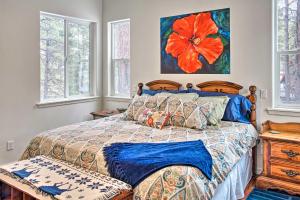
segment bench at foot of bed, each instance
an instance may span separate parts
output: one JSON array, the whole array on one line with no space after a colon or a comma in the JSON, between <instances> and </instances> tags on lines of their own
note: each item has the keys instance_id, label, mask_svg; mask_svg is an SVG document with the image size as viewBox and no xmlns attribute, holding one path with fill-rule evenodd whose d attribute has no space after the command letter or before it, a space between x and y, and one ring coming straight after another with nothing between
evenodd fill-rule
<instances>
[{"instance_id":1,"label":"bench at foot of bed","mask_svg":"<svg viewBox=\"0 0 300 200\"><path fill-rule=\"evenodd\" d=\"M13 163L6 165L0 167L0 199L11 200L22 200L47 199L51 200L56 199L62 200L73 199L89 199L91 200L95 199L104 200L111 199L115 200L128 199L132 199L132 189L130 185L118 180L98 173L89 171L64 162L43 156L39 156L34 158Z\"/></svg>"}]
</instances>

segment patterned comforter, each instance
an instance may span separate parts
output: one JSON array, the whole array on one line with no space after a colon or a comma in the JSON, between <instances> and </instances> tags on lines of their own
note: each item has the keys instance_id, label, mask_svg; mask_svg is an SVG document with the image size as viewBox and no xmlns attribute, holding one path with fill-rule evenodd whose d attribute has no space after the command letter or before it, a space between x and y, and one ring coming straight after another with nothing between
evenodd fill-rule
<instances>
[{"instance_id":1,"label":"patterned comforter","mask_svg":"<svg viewBox=\"0 0 300 200\"><path fill-rule=\"evenodd\" d=\"M226 177L233 167L246 152L254 146L258 135L255 129L252 125L233 122L222 122L220 127L209 127L203 131L178 127L167 127L162 130L152 128L140 125L133 121L126 121L121 118L121 114L110 117L97 120L84 122L50 130L36 136L30 143L20 159L27 159L39 155L45 155L70 162L76 165L108 175L102 150L103 146L118 142L165 142L188 141L201 139L212 156L213 160L213 174L211 182L204 176L201 171L195 168L187 166L175 166L167 167L156 172L151 175L138 185L134 190L134 199L210 199L212 198L218 185L224 181Z\"/></svg>"}]
</instances>

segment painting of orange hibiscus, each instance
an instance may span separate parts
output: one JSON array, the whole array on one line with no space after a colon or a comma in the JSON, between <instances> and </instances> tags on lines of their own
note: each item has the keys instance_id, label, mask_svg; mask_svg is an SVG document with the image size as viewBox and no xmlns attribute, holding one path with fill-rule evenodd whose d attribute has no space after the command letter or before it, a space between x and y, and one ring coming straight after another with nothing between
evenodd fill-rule
<instances>
[{"instance_id":1,"label":"painting of orange hibiscus","mask_svg":"<svg viewBox=\"0 0 300 200\"><path fill-rule=\"evenodd\" d=\"M161 24L161 74L230 74L230 9L221 9L223 10L218 10L202 12L169 17L161 18L160 22Z\"/></svg>"}]
</instances>

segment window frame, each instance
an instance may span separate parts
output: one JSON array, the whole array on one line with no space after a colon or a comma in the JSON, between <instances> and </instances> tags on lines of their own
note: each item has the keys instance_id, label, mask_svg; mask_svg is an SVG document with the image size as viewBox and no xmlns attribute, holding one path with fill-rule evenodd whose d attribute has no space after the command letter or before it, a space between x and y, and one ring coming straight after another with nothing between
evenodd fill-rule
<instances>
[{"instance_id":1,"label":"window frame","mask_svg":"<svg viewBox=\"0 0 300 200\"><path fill-rule=\"evenodd\" d=\"M73 102L77 100L90 99L90 98L97 97L97 93L96 89L98 76L97 75L97 35L97 22L89 20L78 18L61 15L47 12L40 11L40 18L43 14L43 16L55 17L64 20L64 98L50 98L46 99L42 98L41 93L41 83L40 86L40 101L37 105L41 105L49 103L62 102L66 102L68 101ZM68 54L69 49L68 42L68 22L85 25L89 25L89 92L84 94L78 95L69 95L69 91L68 72L67 74L68 68L68 63L67 65L69 55ZM41 58L40 61L40 84L41 82ZM39 38L39 45L41 49L40 42L40 37ZM39 29L41 26L39 23ZM38 35L40 36L40 30Z\"/></svg>"},{"instance_id":2,"label":"window frame","mask_svg":"<svg viewBox=\"0 0 300 200\"><path fill-rule=\"evenodd\" d=\"M116 20L107 22L107 31L108 53L108 97L125 99L129 99L131 96L131 87L129 88L129 92L128 96L116 95L114 91L115 91L114 88L115 85L113 76L112 63L112 57L113 53L112 44L113 40L112 39L112 25L116 23L129 22L129 27L131 30L131 22L130 18L126 18L124 19ZM131 75L129 78L131 83ZM131 58L129 58L129 61L131 61ZM128 39L131 41L131 38ZM130 68L131 70L131 67Z\"/></svg>"},{"instance_id":3,"label":"window frame","mask_svg":"<svg viewBox=\"0 0 300 200\"><path fill-rule=\"evenodd\" d=\"M297 104L283 103L280 98L280 59L281 55L293 55L300 54L300 49L296 50L278 50L278 22L277 24L278 19L277 0L272 0L272 63L273 67L272 80L273 91L272 100L272 107L275 109L299 110L300 110L300 104Z\"/></svg>"}]
</instances>

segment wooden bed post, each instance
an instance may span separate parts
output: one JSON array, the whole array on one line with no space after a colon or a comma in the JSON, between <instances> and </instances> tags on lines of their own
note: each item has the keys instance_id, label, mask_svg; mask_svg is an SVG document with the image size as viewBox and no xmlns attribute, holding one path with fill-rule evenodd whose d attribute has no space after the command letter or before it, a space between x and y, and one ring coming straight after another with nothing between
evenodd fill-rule
<instances>
[{"instance_id":1,"label":"wooden bed post","mask_svg":"<svg viewBox=\"0 0 300 200\"><path fill-rule=\"evenodd\" d=\"M256 114L256 100L257 102L256 91L257 90L256 86L253 85L249 87L250 95L247 96L248 100L249 99L252 104L251 108L250 119L251 124L257 129Z\"/></svg>"},{"instance_id":2,"label":"wooden bed post","mask_svg":"<svg viewBox=\"0 0 300 200\"><path fill-rule=\"evenodd\" d=\"M192 89L193 88L193 84L191 83L187 83L186 86L187 89Z\"/></svg>"},{"instance_id":3,"label":"wooden bed post","mask_svg":"<svg viewBox=\"0 0 300 200\"><path fill-rule=\"evenodd\" d=\"M137 95L141 96L142 95L143 87L143 83L138 83L138 88Z\"/></svg>"},{"instance_id":4,"label":"wooden bed post","mask_svg":"<svg viewBox=\"0 0 300 200\"><path fill-rule=\"evenodd\" d=\"M256 86L252 85L249 88L250 93L251 94L246 97L250 100L251 104L252 102L250 117L250 121L253 126L257 129L256 114L256 100L257 102L256 91L257 90ZM256 177L257 169L257 144L259 143L259 139L258 141L257 139L256 144L252 149L252 156L253 162L252 167L253 175L252 175L254 179Z\"/></svg>"}]
</instances>

